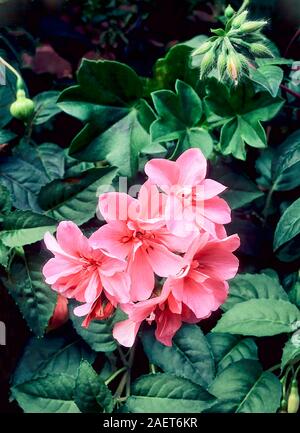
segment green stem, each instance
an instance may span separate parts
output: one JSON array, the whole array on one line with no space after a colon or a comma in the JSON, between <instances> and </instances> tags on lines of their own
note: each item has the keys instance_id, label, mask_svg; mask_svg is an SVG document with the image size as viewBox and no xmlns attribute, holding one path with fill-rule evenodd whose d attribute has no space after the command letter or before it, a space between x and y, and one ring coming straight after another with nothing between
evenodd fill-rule
<instances>
[{"instance_id":1,"label":"green stem","mask_svg":"<svg viewBox=\"0 0 300 433\"><path fill-rule=\"evenodd\" d=\"M238 14L242 13L249 5L250 4L250 0L244 0L244 1L241 6L237 13Z\"/></svg>"},{"instance_id":2,"label":"green stem","mask_svg":"<svg viewBox=\"0 0 300 433\"><path fill-rule=\"evenodd\" d=\"M265 206L262 212L264 219L264 226L266 223L267 219L269 211L269 209L271 204L272 198L275 188L275 184L274 183L268 193L266 200Z\"/></svg>"},{"instance_id":3,"label":"green stem","mask_svg":"<svg viewBox=\"0 0 300 433\"><path fill-rule=\"evenodd\" d=\"M127 370L127 369L125 366L121 368L112 374L105 382L106 386L107 385L113 381L118 375Z\"/></svg>"},{"instance_id":4,"label":"green stem","mask_svg":"<svg viewBox=\"0 0 300 433\"><path fill-rule=\"evenodd\" d=\"M152 374L156 374L156 368L154 364L150 363L149 365L150 371Z\"/></svg>"},{"instance_id":5,"label":"green stem","mask_svg":"<svg viewBox=\"0 0 300 433\"><path fill-rule=\"evenodd\" d=\"M280 362L279 364L277 364L268 369L267 371L271 372L277 370L281 367L281 366Z\"/></svg>"},{"instance_id":6,"label":"green stem","mask_svg":"<svg viewBox=\"0 0 300 433\"><path fill-rule=\"evenodd\" d=\"M0 63L1 63L11 71L18 79L22 80L22 78L18 71L5 60L0 56Z\"/></svg>"}]
</instances>

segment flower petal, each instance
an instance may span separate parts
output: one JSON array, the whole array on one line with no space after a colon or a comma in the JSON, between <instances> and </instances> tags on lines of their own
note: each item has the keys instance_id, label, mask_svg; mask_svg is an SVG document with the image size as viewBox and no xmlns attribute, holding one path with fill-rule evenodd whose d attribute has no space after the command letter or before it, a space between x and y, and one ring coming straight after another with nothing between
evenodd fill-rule
<instances>
[{"instance_id":1,"label":"flower petal","mask_svg":"<svg viewBox=\"0 0 300 433\"><path fill-rule=\"evenodd\" d=\"M207 162L203 154L200 150L201 149L193 148L186 151L177 159L176 164L180 171L179 184L183 186L194 186L202 182L206 176L207 166Z\"/></svg>"},{"instance_id":2,"label":"flower petal","mask_svg":"<svg viewBox=\"0 0 300 433\"><path fill-rule=\"evenodd\" d=\"M122 345L126 347L132 347L141 324L141 322L135 322L129 319L127 319L127 320L116 323L113 329L113 337Z\"/></svg>"}]
</instances>

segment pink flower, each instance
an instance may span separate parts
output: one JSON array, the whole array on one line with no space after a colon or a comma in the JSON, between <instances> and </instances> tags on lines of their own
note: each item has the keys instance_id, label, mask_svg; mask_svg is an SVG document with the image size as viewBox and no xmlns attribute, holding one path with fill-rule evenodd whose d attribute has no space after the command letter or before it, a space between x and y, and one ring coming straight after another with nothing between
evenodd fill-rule
<instances>
[{"instance_id":1,"label":"pink flower","mask_svg":"<svg viewBox=\"0 0 300 433\"><path fill-rule=\"evenodd\" d=\"M46 279L46 283L50 284L53 289L67 298L73 298L85 304L75 308L74 313L77 315L83 315L90 314L90 317L99 318L107 317L107 311L113 312L113 308L106 306L111 304L114 308L119 303L129 302L130 279L125 270L127 265L125 261L115 257L105 252L98 248L94 248L91 243L74 223L69 221L64 221L59 224L57 229L56 240L48 231L45 235L44 240L47 248L53 253L55 257L50 259L43 267L43 273Z\"/></svg>"},{"instance_id":2,"label":"pink flower","mask_svg":"<svg viewBox=\"0 0 300 433\"><path fill-rule=\"evenodd\" d=\"M166 228L162 214L163 204L161 198L162 194L158 193L157 188L148 182L142 186L137 200L124 193L111 193L103 194L99 199L99 206L102 214L108 223L95 232L90 238L91 244L95 247L102 248L114 255L123 259L127 257L128 265L128 270L131 280L131 287L130 296L132 301L146 300L150 297L155 285L155 274L161 277L167 277L175 274L182 268L182 258L172 251L184 252L190 244L193 238L182 239L170 234Z\"/></svg>"},{"instance_id":3,"label":"pink flower","mask_svg":"<svg viewBox=\"0 0 300 433\"><path fill-rule=\"evenodd\" d=\"M179 307L181 303L189 307L198 319L202 319L207 317L224 303L228 294L228 285L227 280L233 278L237 273L239 262L232 252L238 248L240 244L239 235L233 235L221 240L217 239L210 239L207 233L195 239L186 253L184 257L184 265L180 273L174 277L168 278L165 284L172 293Z\"/></svg>"},{"instance_id":4,"label":"pink flower","mask_svg":"<svg viewBox=\"0 0 300 433\"><path fill-rule=\"evenodd\" d=\"M215 237L225 237L226 233L222 225L231 222L231 214L230 209L226 202L217 196L227 188L216 181L209 179L205 179L207 168L207 162L203 154L199 149L194 148L186 151L174 162L164 159L153 159L148 162L145 167L145 171L151 182L157 185L167 196L165 211L165 217L167 226L170 231L178 236L186 236L189 232L201 229L210 233Z\"/></svg>"},{"instance_id":5,"label":"pink flower","mask_svg":"<svg viewBox=\"0 0 300 433\"><path fill-rule=\"evenodd\" d=\"M133 304L121 305L121 307L128 315L128 319L124 321L116 323L113 330L113 337L121 344L127 347L131 347L134 343L136 336L141 325L144 320L150 325L152 322L156 322L156 328L155 335L158 341L167 346L171 346L173 337L182 324L182 322L193 323L198 321L190 310L186 306L182 305L179 313L178 304L174 298L168 286L164 284L162 291L158 296Z\"/></svg>"}]
</instances>

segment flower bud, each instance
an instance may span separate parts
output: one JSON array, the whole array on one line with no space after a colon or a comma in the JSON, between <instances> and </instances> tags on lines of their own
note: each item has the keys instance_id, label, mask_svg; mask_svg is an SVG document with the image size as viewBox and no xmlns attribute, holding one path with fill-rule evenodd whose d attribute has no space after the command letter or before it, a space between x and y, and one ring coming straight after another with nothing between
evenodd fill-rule
<instances>
[{"instance_id":1,"label":"flower bud","mask_svg":"<svg viewBox=\"0 0 300 433\"><path fill-rule=\"evenodd\" d=\"M212 46L213 45L211 41L207 41L202 44L196 49L192 52L192 56L201 55L206 53Z\"/></svg>"},{"instance_id":2,"label":"flower bud","mask_svg":"<svg viewBox=\"0 0 300 433\"><path fill-rule=\"evenodd\" d=\"M233 16L235 12L231 5L229 4L226 8L224 14L227 19L233 18L231 17Z\"/></svg>"},{"instance_id":3,"label":"flower bud","mask_svg":"<svg viewBox=\"0 0 300 433\"><path fill-rule=\"evenodd\" d=\"M241 62L238 55L233 51L231 52L230 52L227 58L227 71L231 79L236 83L237 83L238 77L240 73L242 67Z\"/></svg>"},{"instance_id":4,"label":"flower bud","mask_svg":"<svg viewBox=\"0 0 300 433\"><path fill-rule=\"evenodd\" d=\"M292 382L291 389L288 400L288 404L287 409L288 413L297 413L299 409L299 396L298 385L296 379L293 379Z\"/></svg>"},{"instance_id":5,"label":"flower bud","mask_svg":"<svg viewBox=\"0 0 300 433\"><path fill-rule=\"evenodd\" d=\"M25 91L22 89L18 89L20 90L17 90L16 100L10 107L10 112L12 116L16 118L25 122L29 120L33 115L35 107L35 106L34 102L30 99L26 97Z\"/></svg>"},{"instance_id":6,"label":"flower bud","mask_svg":"<svg viewBox=\"0 0 300 433\"><path fill-rule=\"evenodd\" d=\"M203 57L200 68L201 68L200 75L200 79L201 79L206 75L209 73L213 66L214 58L214 54L213 50L209 50Z\"/></svg>"},{"instance_id":7,"label":"flower bud","mask_svg":"<svg viewBox=\"0 0 300 433\"><path fill-rule=\"evenodd\" d=\"M262 29L267 23L267 21L248 21L241 25L239 30L241 31L239 32L250 33L255 32Z\"/></svg>"},{"instance_id":8,"label":"flower bud","mask_svg":"<svg viewBox=\"0 0 300 433\"><path fill-rule=\"evenodd\" d=\"M262 56L274 57L272 52L271 52L269 48L264 45L260 43L254 43L250 44L250 50L254 56Z\"/></svg>"},{"instance_id":9,"label":"flower bud","mask_svg":"<svg viewBox=\"0 0 300 433\"><path fill-rule=\"evenodd\" d=\"M219 79L220 80L221 80L224 73L226 69L227 63L227 57L224 51L222 51L218 57L217 66L218 73Z\"/></svg>"},{"instance_id":10,"label":"flower bud","mask_svg":"<svg viewBox=\"0 0 300 433\"><path fill-rule=\"evenodd\" d=\"M247 17L248 11L245 11L235 17L232 22L232 28L239 28L245 21Z\"/></svg>"}]
</instances>

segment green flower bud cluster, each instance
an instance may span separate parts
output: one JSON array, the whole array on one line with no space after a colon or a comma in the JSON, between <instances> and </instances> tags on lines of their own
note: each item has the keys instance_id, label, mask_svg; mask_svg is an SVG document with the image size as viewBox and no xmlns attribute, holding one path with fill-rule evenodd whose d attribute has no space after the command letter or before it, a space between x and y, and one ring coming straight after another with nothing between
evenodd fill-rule
<instances>
[{"instance_id":1,"label":"green flower bud cluster","mask_svg":"<svg viewBox=\"0 0 300 433\"><path fill-rule=\"evenodd\" d=\"M243 75L249 75L249 66L255 64L256 57L273 57L272 53L266 44L266 39L261 32L267 23L267 21L255 21L247 19L249 12L245 9L250 1L246 0L238 11L234 11L231 5L227 6L224 12L224 17L225 29L220 28L212 30L213 35L196 49L192 52L192 56L202 55L200 66L200 79L204 78L212 71L216 69L219 80L228 80L237 85Z\"/></svg>"}]
</instances>

